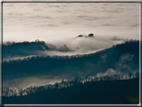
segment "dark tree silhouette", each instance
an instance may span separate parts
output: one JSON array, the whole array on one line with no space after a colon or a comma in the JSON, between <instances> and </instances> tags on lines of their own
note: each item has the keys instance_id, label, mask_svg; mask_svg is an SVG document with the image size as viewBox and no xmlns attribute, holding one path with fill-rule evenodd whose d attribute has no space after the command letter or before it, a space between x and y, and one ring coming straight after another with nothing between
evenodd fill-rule
<instances>
[{"instance_id":1,"label":"dark tree silhouette","mask_svg":"<svg viewBox=\"0 0 142 107\"><path fill-rule=\"evenodd\" d=\"M133 74L134 73L130 72L128 74L130 80L132 78Z\"/></svg>"},{"instance_id":2,"label":"dark tree silhouette","mask_svg":"<svg viewBox=\"0 0 142 107\"><path fill-rule=\"evenodd\" d=\"M89 37L93 37L94 35L95 34L91 33L87 36Z\"/></svg>"},{"instance_id":3,"label":"dark tree silhouette","mask_svg":"<svg viewBox=\"0 0 142 107\"><path fill-rule=\"evenodd\" d=\"M58 89L59 85L59 83L55 83L55 88Z\"/></svg>"},{"instance_id":4,"label":"dark tree silhouette","mask_svg":"<svg viewBox=\"0 0 142 107\"><path fill-rule=\"evenodd\" d=\"M136 72L135 74L136 78L139 78L139 72Z\"/></svg>"}]
</instances>

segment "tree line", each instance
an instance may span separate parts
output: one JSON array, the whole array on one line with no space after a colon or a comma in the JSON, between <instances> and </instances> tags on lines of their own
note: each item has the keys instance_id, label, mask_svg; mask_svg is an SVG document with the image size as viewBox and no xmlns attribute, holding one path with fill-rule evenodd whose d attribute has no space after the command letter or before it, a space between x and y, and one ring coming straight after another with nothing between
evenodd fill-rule
<instances>
[{"instance_id":1,"label":"tree line","mask_svg":"<svg viewBox=\"0 0 142 107\"><path fill-rule=\"evenodd\" d=\"M31 86L25 89L19 88L18 89L18 90L13 88L3 87L2 94L4 96L21 96L28 95L30 94L39 92L47 90L61 89L75 86L78 86L82 84L82 85L85 84L90 84L96 81L108 81L121 80L125 80L130 79L139 78L139 74L137 71L134 75L132 72L129 72L127 76L126 74L124 78L124 75L119 75L119 74L108 76L109 75L97 77L98 76L91 76L83 78L77 77L76 77L72 80L66 80L66 82L63 78L62 80L59 84L58 82L52 85L53 84L50 84L42 86Z\"/></svg>"}]
</instances>

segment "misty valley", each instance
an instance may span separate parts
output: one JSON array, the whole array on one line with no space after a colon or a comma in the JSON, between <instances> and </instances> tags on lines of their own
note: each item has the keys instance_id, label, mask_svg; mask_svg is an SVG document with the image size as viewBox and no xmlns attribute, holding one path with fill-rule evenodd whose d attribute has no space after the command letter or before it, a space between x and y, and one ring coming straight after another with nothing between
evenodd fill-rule
<instances>
[{"instance_id":1,"label":"misty valley","mask_svg":"<svg viewBox=\"0 0 142 107\"><path fill-rule=\"evenodd\" d=\"M85 106L91 106L99 104L110 104L114 105L121 104L128 106L131 104L134 105L141 105L140 98L141 100L140 89L141 66L140 47L141 43L140 36L140 1L135 1L123 3L116 1L109 1L111 2L89 0L85 1L71 1L67 0L61 1L45 0L41 1L37 0L27 1L8 1L2 1L2 17L1 60L2 66L0 66L2 72L1 76L2 82L2 94L1 92L3 106L25 106L32 104L35 106L54 106L54 104L61 106L65 104L73 104Z\"/></svg>"},{"instance_id":2,"label":"misty valley","mask_svg":"<svg viewBox=\"0 0 142 107\"><path fill-rule=\"evenodd\" d=\"M137 40L119 39L115 37L109 41L115 42L106 46L106 47L100 43L94 44L90 47L89 46L78 45L71 47L72 45L67 44L63 44L59 46L53 44L49 44L43 41L37 40L33 42L8 42L3 44L3 61L2 65L3 71L3 88L2 92L3 100L3 104L138 104L139 102L139 41ZM93 41L97 39L102 41L106 41L101 38L97 38L93 37L93 34L89 34L88 36L80 35L73 39L75 40L88 41ZM111 42L108 41L105 45ZM99 44L99 46L95 45Z\"/></svg>"}]
</instances>

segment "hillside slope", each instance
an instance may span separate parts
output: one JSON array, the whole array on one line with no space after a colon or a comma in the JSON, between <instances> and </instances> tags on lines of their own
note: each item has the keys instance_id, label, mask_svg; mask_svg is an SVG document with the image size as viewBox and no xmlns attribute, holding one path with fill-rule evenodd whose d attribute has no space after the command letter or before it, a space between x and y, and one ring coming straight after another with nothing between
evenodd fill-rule
<instances>
[{"instance_id":1,"label":"hillside slope","mask_svg":"<svg viewBox=\"0 0 142 107\"><path fill-rule=\"evenodd\" d=\"M118 72L123 74L127 74L128 72L132 72L134 73L138 71L139 67L139 41L128 41L122 44L119 44L110 48L106 49L96 53L84 55L82 56L77 55L73 56L59 56L49 57L51 56L43 57L36 57L26 58L23 60L12 60L7 62L3 62L3 80L7 80L37 75L46 75L59 76L63 76L67 78L69 78L77 76L84 76L95 75L100 72L105 72L110 68Z\"/></svg>"},{"instance_id":2,"label":"hillside slope","mask_svg":"<svg viewBox=\"0 0 142 107\"><path fill-rule=\"evenodd\" d=\"M139 79L137 78L134 79L126 80L102 81L100 81L86 82L85 84L81 84L81 83L76 85L61 89L53 89L42 91L24 96L5 97L3 97L3 104L138 104L139 102Z\"/></svg>"}]
</instances>

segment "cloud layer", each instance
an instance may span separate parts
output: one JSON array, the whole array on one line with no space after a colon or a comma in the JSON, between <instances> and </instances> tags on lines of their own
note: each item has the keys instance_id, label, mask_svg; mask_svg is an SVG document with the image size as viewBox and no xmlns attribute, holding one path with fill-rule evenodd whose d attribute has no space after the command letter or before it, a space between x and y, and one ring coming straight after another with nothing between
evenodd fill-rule
<instances>
[{"instance_id":1,"label":"cloud layer","mask_svg":"<svg viewBox=\"0 0 142 107\"><path fill-rule=\"evenodd\" d=\"M3 7L3 25L4 33L3 37L4 41L21 41L25 40L32 41L36 39L38 39L46 41L51 42L55 40L61 40L67 38L71 38L81 33L86 34L91 33L91 32L95 34L100 35L107 37L109 35L114 36L112 35L116 35L120 37L138 39L139 33L139 4L131 3L90 3L55 3L24 3L18 4L14 3L10 4L11 3L5 3Z\"/></svg>"}]
</instances>

